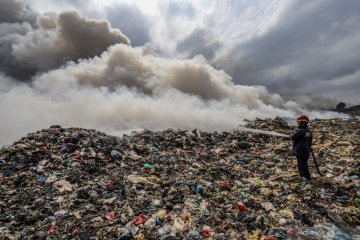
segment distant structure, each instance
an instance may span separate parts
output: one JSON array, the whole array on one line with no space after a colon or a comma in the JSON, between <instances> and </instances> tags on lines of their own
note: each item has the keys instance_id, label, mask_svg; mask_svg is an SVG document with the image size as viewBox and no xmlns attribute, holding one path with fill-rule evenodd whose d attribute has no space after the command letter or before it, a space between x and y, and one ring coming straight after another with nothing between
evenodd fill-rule
<instances>
[{"instance_id":1,"label":"distant structure","mask_svg":"<svg viewBox=\"0 0 360 240\"><path fill-rule=\"evenodd\" d=\"M336 110L339 111L343 111L345 109L346 105L345 103L341 102L336 105Z\"/></svg>"},{"instance_id":2,"label":"distant structure","mask_svg":"<svg viewBox=\"0 0 360 240\"><path fill-rule=\"evenodd\" d=\"M335 111L351 115L352 116L360 116L360 105L354 106L347 108L346 109L346 104L342 102L341 102L336 105L336 109L333 109L333 111Z\"/></svg>"}]
</instances>

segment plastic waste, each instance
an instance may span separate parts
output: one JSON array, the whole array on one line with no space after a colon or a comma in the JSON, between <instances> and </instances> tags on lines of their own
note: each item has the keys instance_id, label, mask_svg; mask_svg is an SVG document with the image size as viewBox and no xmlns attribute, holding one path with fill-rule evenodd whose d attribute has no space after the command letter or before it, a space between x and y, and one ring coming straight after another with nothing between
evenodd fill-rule
<instances>
[{"instance_id":1,"label":"plastic waste","mask_svg":"<svg viewBox=\"0 0 360 240\"><path fill-rule=\"evenodd\" d=\"M146 164L148 163L144 164L144 168L147 169L153 169L157 166L150 164Z\"/></svg>"},{"instance_id":2,"label":"plastic waste","mask_svg":"<svg viewBox=\"0 0 360 240\"><path fill-rule=\"evenodd\" d=\"M192 230L188 232L185 237L185 240L201 240L202 238L201 234L198 231Z\"/></svg>"},{"instance_id":3,"label":"plastic waste","mask_svg":"<svg viewBox=\"0 0 360 240\"><path fill-rule=\"evenodd\" d=\"M111 157L112 161L115 161L120 159L122 155L118 150L112 150L111 153Z\"/></svg>"},{"instance_id":4,"label":"plastic waste","mask_svg":"<svg viewBox=\"0 0 360 240\"><path fill-rule=\"evenodd\" d=\"M205 238L210 238L213 234L213 233L210 227L208 226L204 226L202 230L202 237Z\"/></svg>"},{"instance_id":5,"label":"plastic waste","mask_svg":"<svg viewBox=\"0 0 360 240\"><path fill-rule=\"evenodd\" d=\"M65 180L60 180L56 182L55 181L54 185L60 193L65 192L72 192L74 187L71 183Z\"/></svg>"},{"instance_id":6,"label":"plastic waste","mask_svg":"<svg viewBox=\"0 0 360 240\"><path fill-rule=\"evenodd\" d=\"M44 185L46 183L47 179L47 177L45 176L39 176L38 178L38 182L40 185Z\"/></svg>"},{"instance_id":7,"label":"plastic waste","mask_svg":"<svg viewBox=\"0 0 360 240\"><path fill-rule=\"evenodd\" d=\"M111 211L112 212L107 212L106 215L106 220L107 218L110 222L114 221L115 217L115 212Z\"/></svg>"},{"instance_id":8,"label":"plastic waste","mask_svg":"<svg viewBox=\"0 0 360 240\"><path fill-rule=\"evenodd\" d=\"M59 219L63 218L68 215L68 211L64 210L60 210L55 212L55 217Z\"/></svg>"},{"instance_id":9,"label":"plastic waste","mask_svg":"<svg viewBox=\"0 0 360 240\"><path fill-rule=\"evenodd\" d=\"M248 209L243 202L237 202L237 206L239 210L243 212L247 212L248 210Z\"/></svg>"},{"instance_id":10,"label":"plastic waste","mask_svg":"<svg viewBox=\"0 0 360 240\"><path fill-rule=\"evenodd\" d=\"M277 134L268 135L264 132L273 131L287 136L294 131L295 126L287 125L283 118L272 119L259 119L247 123L247 127L258 130L250 132L239 129L228 132L210 132L170 129L156 132L145 130L120 137L110 136L93 129L63 128L56 126L31 133L8 146L0 149L0 236L6 239L168 239L211 239L215 240L236 239L265 239L269 240L289 238L288 231L296 226L298 230L314 229L326 233L320 236L324 239L358 238L360 199L360 184L358 168L360 119L339 119L317 120L310 123L313 133L313 151L318 155L320 168L328 178L316 175L310 159L309 165L312 176L311 186L301 186L295 159L288 150L292 142ZM303 231L303 239L314 237ZM327 236L332 231L336 237Z\"/></svg>"},{"instance_id":11,"label":"plastic waste","mask_svg":"<svg viewBox=\"0 0 360 240\"><path fill-rule=\"evenodd\" d=\"M54 235L52 234L56 233L58 227L56 226L51 226L49 230L47 232L48 235Z\"/></svg>"},{"instance_id":12,"label":"plastic waste","mask_svg":"<svg viewBox=\"0 0 360 240\"><path fill-rule=\"evenodd\" d=\"M205 190L205 188L201 185L197 185L196 188L196 194L199 195L203 195Z\"/></svg>"},{"instance_id":13,"label":"plastic waste","mask_svg":"<svg viewBox=\"0 0 360 240\"><path fill-rule=\"evenodd\" d=\"M146 222L147 218L144 214L142 214L136 218L132 221L133 224L137 226L138 225L142 224Z\"/></svg>"}]
</instances>

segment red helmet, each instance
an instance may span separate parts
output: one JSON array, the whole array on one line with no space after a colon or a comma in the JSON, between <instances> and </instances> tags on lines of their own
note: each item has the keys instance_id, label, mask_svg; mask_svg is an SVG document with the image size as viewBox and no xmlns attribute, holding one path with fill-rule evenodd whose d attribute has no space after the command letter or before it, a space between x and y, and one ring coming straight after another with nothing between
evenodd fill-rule
<instances>
[{"instance_id":1,"label":"red helmet","mask_svg":"<svg viewBox=\"0 0 360 240\"><path fill-rule=\"evenodd\" d=\"M303 122L308 123L309 121L309 119L306 115L302 115L298 117L297 120L299 122Z\"/></svg>"}]
</instances>

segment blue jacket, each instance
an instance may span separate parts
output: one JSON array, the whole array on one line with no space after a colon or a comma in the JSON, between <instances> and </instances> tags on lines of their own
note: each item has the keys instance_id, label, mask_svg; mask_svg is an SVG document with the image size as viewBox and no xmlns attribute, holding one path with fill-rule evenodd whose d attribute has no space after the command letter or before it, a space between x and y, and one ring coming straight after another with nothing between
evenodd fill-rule
<instances>
[{"instance_id":1,"label":"blue jacket","mask_svg":"<svg viewBox=\"0 0 360 240\"><path fill-rule=\"evenodd\" d=\"M308 157L310 156L312 140L312 134L310 130L307 126L302 126L304 127L300 127L292 136L291 134L291 138L293 141L293 152L295 156L302 157Z\"/></svg>"}]
</instances>

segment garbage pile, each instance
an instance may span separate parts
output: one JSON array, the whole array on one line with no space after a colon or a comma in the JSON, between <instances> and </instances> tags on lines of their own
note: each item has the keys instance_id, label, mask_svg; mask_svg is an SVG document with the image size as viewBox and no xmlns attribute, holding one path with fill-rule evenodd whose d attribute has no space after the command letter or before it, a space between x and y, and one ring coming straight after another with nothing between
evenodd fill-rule
<instances>
[{"instance_id":1,"label":"garbage pile","mask_svg":"<svg viewBox=\"0 0 360 240\"><path fill-rule=\"evenodd\" d=\"M156 132L145 130L120 137L110 136L92 129L67 128L55 126L30 134L0 151L0 239L160 239L164 240L187 239L260 239L267 240L292 238L297 239L352 239L359 234L360 214L360 195L359 164L360 142L360 119L333 120L317 120L311 123L314 134L314 150L317 154L318 162L325 177L320 177L311 165L312 185L300 185L295 159L291 154L291 141L287 138L256 133L241 132L237 130L230 132L204 132L197 130L190 131L171 129ZM247 127L290 134L296 130L280 118L251 121Z\"/></svg>"}]
</instances>

